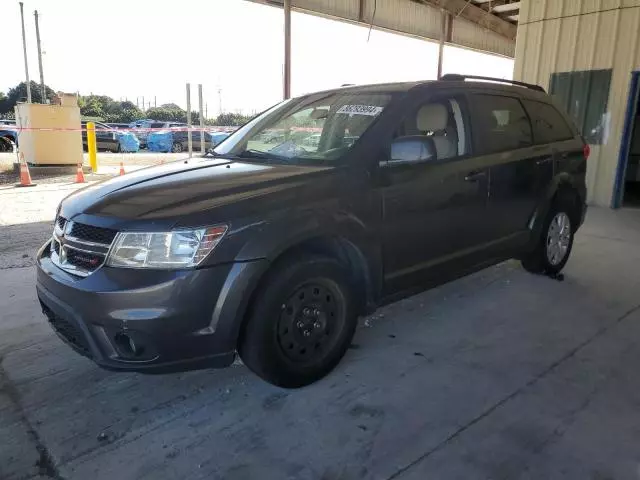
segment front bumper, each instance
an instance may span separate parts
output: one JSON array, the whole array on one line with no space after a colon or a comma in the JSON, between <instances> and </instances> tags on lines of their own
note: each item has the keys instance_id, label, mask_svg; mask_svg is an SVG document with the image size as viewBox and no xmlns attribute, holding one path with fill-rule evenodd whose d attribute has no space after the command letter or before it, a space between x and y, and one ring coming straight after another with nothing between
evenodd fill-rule
<instances>
[{"instance_id":1,"label":"front bumper","mask_svg":"<svg viewBox=\"0 0 640 480\"><path fill-rule=\"evenodd\" d=\"M159 373L209 367L225 367L233 362L241 322L252 291L266 266L266 260L225 264L207 268L175 271L142 270L102 267L87 277L81 278L71 275L54 265L49 258L49 242L40 249L37 258L37 293L43 310L56 333L70 346L102 367L109 369Z\"/></svg>"}]
</instances>

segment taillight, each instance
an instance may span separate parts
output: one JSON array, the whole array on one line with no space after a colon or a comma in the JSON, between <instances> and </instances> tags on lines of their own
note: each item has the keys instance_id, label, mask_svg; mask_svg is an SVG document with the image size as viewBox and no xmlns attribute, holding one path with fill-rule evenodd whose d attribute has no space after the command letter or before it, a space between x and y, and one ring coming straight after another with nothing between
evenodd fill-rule
<instances>
[{"instance_id":1,"label":"taillight","mask_svg":"<svg viewBox=\"0 0 640 480\"><path fill-rule=\"evenodd\" d=\"M583 155L585 160L587 160L590 154L590 145L587 143L585 143L583 149Z\"/></svg>"}]
</instances>

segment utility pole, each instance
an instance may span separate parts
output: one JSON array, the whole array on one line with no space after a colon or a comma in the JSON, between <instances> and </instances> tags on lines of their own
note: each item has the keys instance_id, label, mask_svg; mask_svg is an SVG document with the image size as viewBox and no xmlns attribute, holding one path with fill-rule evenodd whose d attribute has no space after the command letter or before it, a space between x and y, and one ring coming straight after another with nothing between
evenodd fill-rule
<instances>
[{"instance_id":1,"label":"utility pole","mask_svg":"<svg viewBox=\"0 0 640 480\"><path fill-rule=\"evenodd\" d=\"M157 98L154 94L154 108L158 107L157 106Z\"/></svg>"},{"instance_id":2,"label":"utility pole","mask_svg":"<svg viewBox=\"0 0 640 480\"><path fill-rule=\"evenodd\" d=\"M42 103L44 104L48 103L47 98L44 80L42 58L41 43L40 39L38 13L36 9L34 12L35 21L35 25L37 44L38 58L40 78L41 88Z\"/></svg>"},{"instance_id":3,"label":"utility pole","mask_svg":"<svg viewBox=\"0 0 640 480\"><path fill-rule=\"evenodd\" d=\"M26 80L27 99L27 103L31 103L32 99L31 98L31 89L28 68L26 38L24 22L23 2L19 2L20 8L22 29L23 49L24 60Z\"/></svg>"}]
</instances>

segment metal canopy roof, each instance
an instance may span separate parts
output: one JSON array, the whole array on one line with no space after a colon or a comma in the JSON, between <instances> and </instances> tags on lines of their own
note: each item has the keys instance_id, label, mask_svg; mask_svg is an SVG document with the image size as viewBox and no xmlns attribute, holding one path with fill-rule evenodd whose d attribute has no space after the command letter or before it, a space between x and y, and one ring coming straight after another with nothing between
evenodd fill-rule
<instances>
[{"instance_id":1,"label":"metal canopy roof","mask_svg":"<svg viewBox=\"0 0 640 480\"><path fill-rule=\"evenodd\" d=\"M517 25L519 18L520 0L472 0L472 3L485 10L493 15Z\"/></svg>"},{"instance_id":2,"label":"metal canopy roof","mask_svg":"<svg viewBox=\"0 0 640 480\"><path fill-rule=\"evenodd\" d=\"M515 43L520 2L513 0L291 0L292 10L311 14L400 34L428 40L439 41L444 32L444 43L456 46L493 53L513 58L515 51ZM255 2L283 8L284 0L248 0Z\"/></svg>"}]
</instances>

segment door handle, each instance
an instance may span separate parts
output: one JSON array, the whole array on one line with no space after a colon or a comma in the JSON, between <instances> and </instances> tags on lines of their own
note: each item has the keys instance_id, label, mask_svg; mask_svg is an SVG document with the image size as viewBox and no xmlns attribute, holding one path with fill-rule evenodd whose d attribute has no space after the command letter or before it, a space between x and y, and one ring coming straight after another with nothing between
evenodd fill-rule
<instances>
[{"instance_id":1,"label":"door handle","mask_svg":"<svg viewBox=\"0 0 640 480\"><path fill-rule=\"evenodd\" d=\"M473 182L477 181L482 178L486 177L486 172L484 171L473 171L469 173L463 179L468 182Z\"/></svg>"},{"instance_id":2,"label":"door handle","mask_svg":"<svg viewBox=\"0 0 640 480\"><path fill-rule=\"evenodd\" d=\"M536 165L541 165L549 163L553 160L553 157L551 156L544 158L536 161Z\"/></svg>"}]
</instances>

